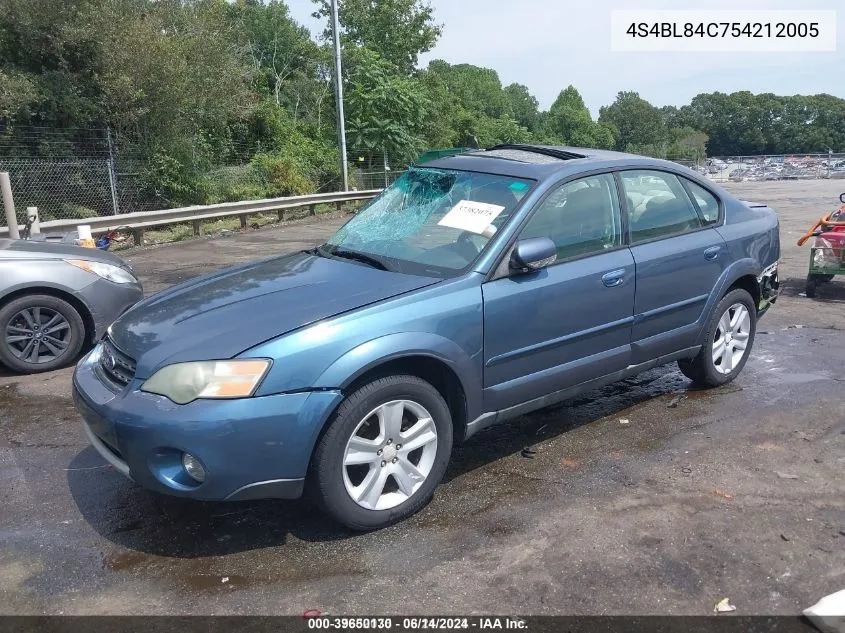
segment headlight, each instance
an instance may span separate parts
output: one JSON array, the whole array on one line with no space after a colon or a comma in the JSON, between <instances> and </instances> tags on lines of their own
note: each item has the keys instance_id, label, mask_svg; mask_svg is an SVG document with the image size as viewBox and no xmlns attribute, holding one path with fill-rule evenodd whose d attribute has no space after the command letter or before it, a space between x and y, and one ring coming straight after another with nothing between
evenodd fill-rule
<instances>
[{"instance_id":1,"label":"headlight","mask_svg":"<svg viewBox=\"0 0 845 633\"><path fill-rule=\"evenodd\" d=\"M190 362L170 365L159 370L141 386L140 390L165 396L177 404L186 404L200 398L221 399L247 397L251 396L270 366L271 361L262 359Z\"/></svg>"},{"instance_id":2,"label":"headlight","mask_svg":"<svg viewBox=\"0 0 845 633\"><path fill-rule=\"evenodd\" d=\"M112 282L121 284L126 283L137 283L137 279L132 274L120 267L105 263L87 260L65 260L67 263L97 275Z\"/></svg>"}]
</instances>

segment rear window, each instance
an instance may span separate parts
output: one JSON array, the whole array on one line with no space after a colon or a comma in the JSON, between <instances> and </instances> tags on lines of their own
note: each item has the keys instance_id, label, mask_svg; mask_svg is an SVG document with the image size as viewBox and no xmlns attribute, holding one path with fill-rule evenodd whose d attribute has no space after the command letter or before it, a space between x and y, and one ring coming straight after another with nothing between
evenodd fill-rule
<instances>
[{"instance_id":1,"label":"rear window","mask_svg":"<svg viewBox=\"0 0 845 633\"><path fill-rule=\"evenodd\" d=\"M719 216L719 202L717 198L705 188L690 180L684 179L687 186L705 220L705 224L714 224L718 222Z\"/></svg>"}]
</instances>

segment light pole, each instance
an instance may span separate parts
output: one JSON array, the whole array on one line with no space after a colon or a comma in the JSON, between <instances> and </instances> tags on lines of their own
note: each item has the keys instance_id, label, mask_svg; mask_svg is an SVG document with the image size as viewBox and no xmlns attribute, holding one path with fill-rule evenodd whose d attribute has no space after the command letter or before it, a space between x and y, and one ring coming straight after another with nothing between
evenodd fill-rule
<instances>
[{"instance_id":1,"label":"light pole","mask_svg":"<svg viewBox=\"0 0 845 633\"><path fill-rule=\"evenodd\" d=\"M349 191L348 181L347 154L343 103L341 63L341 56L339 32L338 7L338 0L331 0L333 41L335 73L335 93L337 124L338 135L340 140L341 166L343 182L343 191Z\"/></svg>"}]
</instances>

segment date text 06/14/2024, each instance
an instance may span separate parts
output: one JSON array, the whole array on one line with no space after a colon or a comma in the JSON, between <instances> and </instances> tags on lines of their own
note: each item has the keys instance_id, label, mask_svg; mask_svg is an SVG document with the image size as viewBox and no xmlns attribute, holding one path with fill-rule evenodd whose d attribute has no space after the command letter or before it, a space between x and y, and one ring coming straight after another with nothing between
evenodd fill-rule
<instances>
[{"instance_id":1,"label":"date text 06/14/2024","mask_svg":"<svg viewBox=\"0 0 845 633\"><path fill-rule=\"evenodd\" d=\"M517 617L405 617L401 618L381 617L336 617L318 616L307 618L309 629L320 630L399 630L403 631L428 630L527 630L527 621Z\"/></svg>"}]
</instances>

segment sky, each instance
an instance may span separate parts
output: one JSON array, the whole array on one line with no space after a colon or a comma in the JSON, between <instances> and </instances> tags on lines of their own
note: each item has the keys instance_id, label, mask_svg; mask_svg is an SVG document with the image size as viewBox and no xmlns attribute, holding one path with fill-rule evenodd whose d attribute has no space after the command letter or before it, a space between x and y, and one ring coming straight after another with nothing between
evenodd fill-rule
<instances>
[{"instance_id":1,"label":"sky","mask_svg":"<svg viewBox=\"0 0 845 633\"><path fill-rule=\"evenodd\" d=\"M635 91L656 106L686 104L699 92L748 90L755 93L769 92L781 95L826 93L845 98L845 2L839 0L720 0L554 0L430 0L436 20L445 29L434 49L419 58L423 68L431 59L442 59L450 63L469 63L497 70L503 85L516 82L526 85L545 111L561 91L571 84L577 88L594 117L601 106L610 104L619 91ZM837 52L777 53L719 53L611 52L610 37L611 10L624 9L837 9ZM312 0L287 0L293 18L319 35L325 25L311 17L314 7Z\"/></svg>"}]
</instances>

